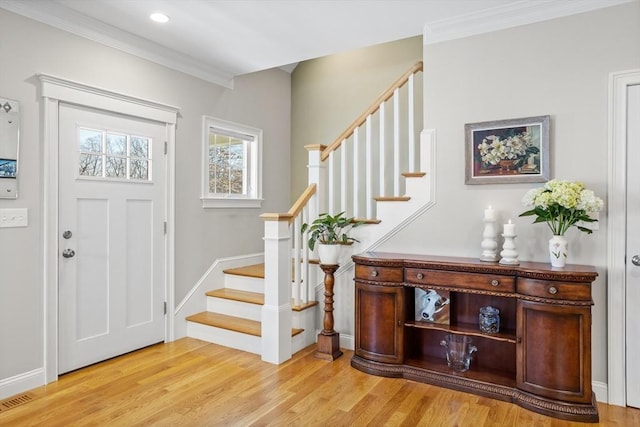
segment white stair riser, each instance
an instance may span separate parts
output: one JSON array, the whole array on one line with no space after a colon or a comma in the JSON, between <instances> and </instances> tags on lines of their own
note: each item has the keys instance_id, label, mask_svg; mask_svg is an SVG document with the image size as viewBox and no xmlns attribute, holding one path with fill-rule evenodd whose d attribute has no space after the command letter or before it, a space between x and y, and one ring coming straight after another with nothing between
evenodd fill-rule
<instances>
[{"instance_id":1,"label":"white stair riser","mask_svg":"<svg viewBox=\"0 0 640 427\"><path fill-rule=\"evenodd\" d=\"M250 277L231 274L225 274L225 288L258 293L264 293L264 278L256 278Z\"/></svg>"},{"instance_id":2,"label":"white stair riser","mask_svg":"<svg viewBox=\"0 0 640 427\"><path fill-rule=\"evenodd\" d=\"M207 311L256 321L261 321L261 317L262 305L249 303L210 296L207 299Z\"/></svg>"},{"instance_id":3,"label":"white stair riser","mask_svg":"<svg viewBox=\"0 0 640 427\"><path fill-rule=\"evenodd\" d=\"M187 322L187 335L190 337L232 348L248 352L259 355L261 350L261 338L255 336L219 328L194 322Z\"/></svg>"}]
</instances>

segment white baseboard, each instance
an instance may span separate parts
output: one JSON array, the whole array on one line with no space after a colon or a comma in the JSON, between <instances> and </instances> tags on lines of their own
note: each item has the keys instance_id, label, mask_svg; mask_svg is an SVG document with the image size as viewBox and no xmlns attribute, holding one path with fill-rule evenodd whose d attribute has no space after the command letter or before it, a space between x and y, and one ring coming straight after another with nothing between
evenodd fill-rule
<instances>
[{"instance_id":1,"label":"white baseboard","mask_svg":"<svg viewBox=\"0 0 640 427\"><path fill-rule=\"evenodd\" d=\"M6 379L0 380L0 399L4 399L27 391L41 386L45 384L45 379L44 368L39 368Z\"/></svg>"},{"instance_id":2,"label":"white baseboard","mask_svg":"<svg viewBox=\"0 0 640 427\"><path fill-rule=\"evenodd\" d=\"M606 383L601 382L597 381L593 381L592 384L592 389L596 396L596 400L599 402L604 403L608 403L608 384Z\"/></svg>"}]
</instances>

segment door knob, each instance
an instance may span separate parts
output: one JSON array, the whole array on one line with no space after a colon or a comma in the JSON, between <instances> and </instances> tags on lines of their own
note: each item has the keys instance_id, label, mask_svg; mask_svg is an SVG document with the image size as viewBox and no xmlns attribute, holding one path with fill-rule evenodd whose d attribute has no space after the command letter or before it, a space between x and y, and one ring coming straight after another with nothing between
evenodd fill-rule
<instances>
[{"instance_id":1,"label":"door knob","mask_svg":"<svg viewBox=\"0 0 640 427\"><path fill-rule=\"evenodd\" d=\"M62 235L63 238L66 239L70 239L72 236L72 232L69 230L65 230Z\"/></svg>"},{"instance_id":2,"label":"door knob","mask_svg":"<svg viewBox=\"0 0 640 427\"><path fill-rule=\"evenodd\" d=\"M75 253L72 249L65 249L62 254L63 257L66 258L70 258L74 257Z\"/></svg>"},{"instance_id":3,"label":"door knob","mask_svg":"<svg viewBox=\"0 0 640 427\"><path fill-rule=\"evenodd\" d=\"M640 255L634 255L631 260L634 265L636 266L640 266Z\"/></svg>"}]
</instances>

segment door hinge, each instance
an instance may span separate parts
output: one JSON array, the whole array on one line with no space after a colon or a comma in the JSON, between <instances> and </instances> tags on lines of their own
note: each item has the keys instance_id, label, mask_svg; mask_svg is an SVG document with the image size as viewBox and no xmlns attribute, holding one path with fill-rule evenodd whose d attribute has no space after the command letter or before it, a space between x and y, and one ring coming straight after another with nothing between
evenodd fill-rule
<instances>
[{"instance_id":1,"label":"door hinge","mask_svg":"<svg viewBox=\"0 0 640 427\"><path fill-rule=\"evenodd\" d=\"M163 309L164 311L165 316L167 313L167 303L165 300Z\"/></svg>"},{"instance_id":2,"label":"door hinge","mask_svg":"<svg viewBox=\"0 0 640 427\"><path fill-rule=\"evenodd\" d=\"M164 231L165 236L167 233L167 223L168 222L164 221L163 229Z\"/></svg>"},{"instance_id":3,"label":"door hinge","mask_svg":"<svg viewBox=\"0 0 640 427\"><path fill-rule=\"evenodd\" d=\"M166 155L168 152L168 143L166 140L164 143L164 154Z\"/></svg>"}]
</instances>

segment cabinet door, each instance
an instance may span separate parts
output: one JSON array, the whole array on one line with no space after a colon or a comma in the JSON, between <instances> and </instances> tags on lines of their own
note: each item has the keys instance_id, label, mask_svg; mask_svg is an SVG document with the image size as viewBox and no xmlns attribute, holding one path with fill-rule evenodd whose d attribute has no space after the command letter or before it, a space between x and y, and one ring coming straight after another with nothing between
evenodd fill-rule
<instances>
[{"instance_id":1,"label":"cabinet door","mask_svg":"<svg viewBox=\"0 0 640 427\"><path fill-rule=\"evenodd\" d=\"M591 403L592 398L591 377L591 311L589 306L567 306L524 301L518 301L517 338L517 385L519 389L530 392L543 397L577 403Z\"/></svg>"},{"instance_id":2,"label":"cabinet door","mask_svg":"<svg viewBox=\"0 0 640 427\"><path fill-rule=\"evenodd\" d=\"M355 281L355 353L359 356L374 361L389 363L402 364L404 356L403 343L404 317L403 286L395 286L373 285Z\"/></svg>"}]
</instances>

